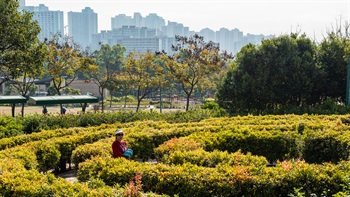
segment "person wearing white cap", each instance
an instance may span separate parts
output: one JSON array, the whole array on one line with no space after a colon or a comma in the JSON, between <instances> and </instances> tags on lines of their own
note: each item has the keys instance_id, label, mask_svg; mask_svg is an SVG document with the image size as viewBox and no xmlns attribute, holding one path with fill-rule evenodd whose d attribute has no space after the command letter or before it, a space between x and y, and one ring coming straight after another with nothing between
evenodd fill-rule
<instances>
[{"instance_id":1,"label":"person wearing white cap","mask_svg":"<svg viewBox=\"0 0 350 197\"><path fill-rule=\"evenodd\" d=\"M116 138L112 145L113 155L114 158L123 157L127 157L123 155L126 150L127 152L128 148L127 144L123 139L124 133L121 129L117 129L115 133Z\"/></svg>"}]
</instances>

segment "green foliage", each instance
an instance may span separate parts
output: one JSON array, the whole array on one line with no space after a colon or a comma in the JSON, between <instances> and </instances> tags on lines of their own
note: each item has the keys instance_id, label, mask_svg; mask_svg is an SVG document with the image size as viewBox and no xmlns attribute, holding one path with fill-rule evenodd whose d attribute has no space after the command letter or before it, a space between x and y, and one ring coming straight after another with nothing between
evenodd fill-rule
<instances>
[{"instance_id":1,"label":"green foliage","mask_svg":"<svg viewBox=\"0 0 350 197\"><path fill-rule=\"evenodd\" d=\"M157 196L154 192L166 195L193 196L298 196L346 196L349 192L349 184L350 162L341 154L349 152L350 138L348 134L350 127L347 122L348 116L332 115L304 115L256 116L240 116L204 119L198 122L170 123L166 121L138 121L86 128L60 129L1 139L1 143L8 143L11 148L0 151L0 194L6 196L66 195L71 196L111 196L136 195ZM122 128L126 134L124 138L130 147L137 152L139 158L156 156L159 162L155 164L111 157L111 144L114 139L112 135L116 128ZM86 183L69 183L46 172L49 168L55 168L59 162L69 163L72 159L77 166L79 180ZM300 158L307 160L318 159L319 164L309 164L302 160L292 158ZM284 161L276 161L276 167L266 167L267 160L275 162L276 158ZM16 143L23 144L14 147ZM333 163L324 163L329 160Z\"/></svg>"},{"instance_id":2,"label":"green foliage","mask_svg":"<svg viewBox=\"0 0 350 197\"><path fill-rule=\"evenodd\" d=\"M71 114L67 114L63 116L49 115L38 114L28 115L24 117L15 117L15 118L7 116L0 117L0 138L16 136L22 134L30 134L33 132L39 132L45 129L48 130L63 128L97 126L103 124L126 123L141 120L166 120L169 122L193 122L212 117L218 117L222 115L222 111L203 109L196 110L192 110L185 112L178 111L173 113L163 114L155 112L157 111L145 112L146 111L139 112L127 111L115 112L101 113L99 112L95 113L87 112L89 113ZM0 140L0 146L2 144Z\"/></svg>"},{"instance_id":3,"label":"green foliage","mask_svg":"<svg viewBox=\"0 0 350 197\"><path fill-rule=\"evenodd\" d=\"M176 151L181 151L179 152L194 150L198 149L203 147L203 145L195 141L190 139L182 138L176 139L178 138L173 138L169 140L160 145L156 148L154 150L155 158L156 156L157 160L162 160L163 158L168 159L166 158L170 156L168 155Z\"/></svg>"},{"instance_id":4,"label":"green foliage","mask_svg":"<svg viewBox=\"0 0 350 197\"><path fill-rule=\"evenodd\" d=\"M74 165L76 170L78 169L79 163L80 163L87 160L97 156L104 157L111 157L112 153L111 145L113 141L114 140L109 139L105 139L107 140L100 141L96 143L90 144L85 144L87 145L77 147L72 153L72 162Z\"/></svg>"},{"instance_id":5,"label":"green foliage","mask_svg":"<svg viewBox=\"0 0 350 197\"><path fill-rule=\"evenodd\" d=\"M203 37L196 34L190 37L180 36L175 36L176 45L172 47L175 52L166 64L166 71L172 74L175 81L181 85L182 89L186 95L187 102L186 103L186 111L190 110L189 109L189 102L190 98L196 87L201 87L201 82L207 79L212 74L219 71L224 67L226 61L232 58L232 55L225 52L220 54L220 49L219 45L213 42L205 42Z\"/></svg>"},{"instance_id":6,"label":"green foliage","mask_svg":"<svg viewBox=\"0 0 350 197\"><path fill-rule=\"evenodd\" d=\"M18 135L23 134L23 129L24 131L23 125L20 119L14 119L13 117L7 116L0 116L0 139L3 138L14 136Z\"/></svg>"},{"instance_id":7,"label":"green foliage","mask_svg":"<svg viewBox=\"0 0 350 197\"><path fill-rule=\"evenodd\" d=\"M4 82L10 80L16 80L19 78L24 76L31 77L39 76L42 71L42 63L45 52L41 43L40 44L37 36L40 32L40 28L37 21L32 21L32 13L25 11L21 13L17 10L19 5L18 1L12 0L5 1L3 0L0 3L0 15L5 17L0 17L0 71L1 75L5 81L1 82L0 85Z\"/></svg>"},{"instance_id":8,"label":"green foliage","mask_svg":"<svg viewBox=\"0 0 350 197\"><path fill-rule=\"evenodd\" d=\"M313 133L308 133L305 138L304 141L303 157L307 162L312 163L317 163L330 162L337 163L342 160L349 160L349 154L350 150L349 137L350 137L347 133L337 131L333 131L325 130L326 131L321 131Z\"/></svg>"},{"instance_id":9,"label":"green foliage","mask_svg":"<svg viewBox=\"0 0 350 197\"><path fill-rule=\"evenodd\" d=\"M257 110L272 109L289 105L301 106L305 105L314 104L320 100L315 100L315 93L319 88L317 85L319 79L320 73L315 60L316 46L313 42L304 35L299 37L295 35L288 36L284 35L268 40L264 40L260 46L249 44L242 48L237 57L232 67L228 72L217 94L220 106L232 112L248 112L252 110Z\"/></svg>"},{"instance_id":10,"label":"green foliage","mask_svg":"<svg viewBox=\"0 0 350 197\"><path fill-rule=\"evenodd\" d=\"M138 112L140 106L140 102L148 95L157 90L157 85L159 80L158 75L155 75L155 71L159 65L154 62L155 58L154 54L150 53L140 54L136 53L130 53L128 56L124 67L125 73L128 77L129 81L134 87L136 91L136 97L138 102L137 104L136 111Z\"/></svg>"},{"instance_id":11,"label":"green foliage","mask_svg":"<svg viewBox=\"0 0 350 197\"><path fill-rule=\"evenodd\" d=\"M92 158L94 159L81 163L78 175L79 180L83 181L87 181L91 179L100 179L108 185L125 184L139 171L142 176L143 185L142 186L143 190L166 194L171 196L175 195L184 196L287 196L296 192L295 188L300 188L297 193L305 193L306 196L317 195L331 196L342 191L346 192L341 185L347 185L349 182L347 176L349 169L348 161L338 165L327 164L321 165L311 165L299 160L286 161L278 163L276 167L270 168L263 166L257 168L253 166L221 164L214 168L202 167L188 163L180 165L149 164L145 163L141 164L137 162L127 160L123 158L118 159L108 158ZM235 158L239 161L239 157Z\"/></svg>"},{"instance_id":12,"label":"green foliage","mask_svg":"<svg viewBox=\"0 0 350 197\"><path fill-rule=\"evenodd\" d=\"M41 115L40 117L37 115L34 115L30 116L25 116L27 117L23 119L23 129L24 133L29 134L33 133L34 132L40 132L43 126L43 123L41 119Z\"/></svg>"},{"instance_id":13,"label":"green foliage","mask_svg":"<svg viewBox=\"0 0 350 197\"><path fill-rule=\"evenodd\" d=\"M321 68L324 73L324 75L320 80L321 85L323 85L323 89L322 96L332 98L339 102L345 102L346 86L347 62L348 62L349 52L347 49L350 41L349 38L344 37L340 35L336 35L340 32L330 32L323 40L318 47L318 60Z\"/></svg>"},{"instance_id":14,"label":"green foliage","mask_svg":"<svg viewBox=\"0 0 350 197\"><path fill-rule=\"evenodd\" d=\"M61 95L63 89L69 86L77 77L79 73L85 71L89 70L89 65L93 63L93 59L87 56L85 52L81 50L79 46L69 37L58 34L55 34L51 40L45 40L45 46L48 53L45 64L45 77L52 79L52 85L58 95ZM54 93L50 90L50 94Z\"/></svg>"},{"instance_id":15,"label":"green foliage","mask_svg":"<svg viewBox=\"0 0 350 197\"><path fill-rule=\"evenodd\" d=\"M51 169L54 169L57 165L61 156L61 154L60 152L53 143L39 143L35 149L36 149L35 153L38 161L38 170L41 172L45 172Z\"/></svg>"},{"instance_id":16,"label":"green foliage","mask_svg":"<svg viewBox=\"0 0 350 197\"><path fill-rule=\"evenodd\" d=\"M91 78L95 84L99 87L99 91L102 102L102 112L104 105L104 93L105 89L109 89L111 92L115 92L119 85L117 78L120 74L122 70L123 62L124 58L124 54L126 50L125 47L118 44L111 47L107 44L102 44L100 50L95 51L96 61L96 65L90 65L90 70L86 73L89 75L89 79Z\"/></svg>"},{"instance_id":17,"label":"green foliage","mask_svg":"<svg viewBox=\"0 0 350 197\"><path fill-rule=\"evenodd\" d=\"M25 146L22 147L14 149L7 149L3 151L0 152L0 157L2 160L4 159L14 160L18 161L21 165L23 167L28 170L37 169L38 165L38 163L36 155L33 150Z\"/></svg>"}]
</instances>

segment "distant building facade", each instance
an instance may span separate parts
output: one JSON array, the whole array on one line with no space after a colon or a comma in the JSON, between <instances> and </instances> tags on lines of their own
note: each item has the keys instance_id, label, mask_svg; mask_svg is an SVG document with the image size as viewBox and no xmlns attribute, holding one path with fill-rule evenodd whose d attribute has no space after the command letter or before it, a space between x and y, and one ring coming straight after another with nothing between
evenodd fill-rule
<instances>
[{"instance_id":1,"label":"distant building facade","mask_svg":"<svg viewBox=\"0 0 350 197\"><path fill-rule=\"evenodd\" d=\"M165 27L165 20L161 17L154 13L151 13L145 17L142 17L141 13L136 12L133 17L123 14L115 15L117 16L111 18L111 30L121 28L125 26L146 27L152 29L152 28L156 29L161 30L164 25Z\"/></svg>"},{"instance_id":2,"label":"distant building facade","mask_svg":"<svg viewBox=\"0 0 350 197\"><path fill-rule=\"evenodd\" d=\"M123 26L123 27L115 29L108 31L101 31L101 33L95 34L93 36L93 42L92 49L97 51L100 47L100 44L108 44L111 46L118 44L123 45L126 49L126 55L131 52L136 51L140 53L144 53L148 51L153 51L163 50L162 37L162 33L160 30L143 27L127 26Z\"/></svg>"},{"instance_id":3,"label":"distant building facade","mask_svg":"<svg viewBox=\"0 0 350 197\"><path fill-rule=\"evenodd\" d=\"M34 13L32 18L33 20L37 20L39 25L41 29L41 31L38 36L39 40L44 41L46 37L48 39L52 39L54 35L58 33L62 35L64 35L64 28L63 11L50 11L47 6L43 5L45 4L41 4L37 7L33 6L23 6L23 9L27 10Z\"/></svg>"},{"instance_id":4,"label":"distant building facade","mask_svg":"<svg viewBox=\"0 0 350 197\"><path fill-rule=\"evenodd\" d=\"M86 8L81 11L83 12L68 12L68 32L69 36L83 48L89 47L90 49L92 46L92 35L98 33L98 15L91 8L87 7Z\"/></svg>"}]
</instances>

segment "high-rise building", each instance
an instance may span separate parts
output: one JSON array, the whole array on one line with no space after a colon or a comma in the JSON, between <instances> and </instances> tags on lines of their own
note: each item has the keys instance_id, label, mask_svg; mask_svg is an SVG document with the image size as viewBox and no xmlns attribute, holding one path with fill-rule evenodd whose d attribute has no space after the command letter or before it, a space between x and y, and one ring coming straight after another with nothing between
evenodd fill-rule
<instances>
[{"instance_id":1,"label":"high-rise building","mask_svg":"<svg viewBox=\"0 0 350 197\"><path fill-rule=\"evenodd\" d=\"M143 23L144 23L142 15L140 13L136 12L135 14L134 12L134 18L133 18L135 26L138 27L143 27Z\"/></svg>"},{"instance_id":2,"label":"high-rise building","mask_svg":"<svg viewBox=\"0 0 350 197\"><path fill-rule=\"evenodd\" d=\"M203 36L204 41L208 42L211 41L216 42L215 32L212 30L208 28L204 28L206 29L202 29L198 34L201 36Z\"/></svg>"},{"instance_id":3,"label":"high-rise building","mask_svg":"<svg viewBox=\"0 0 350 197\"><path fill-rule=\"evenodd\" d=\"M160 51L162 46L162 41L160 38L156 37L152 38L126 38L121 40L120 43L120 44L126 48L126 50L125 55L126 55L132 52L142 53L146 53L149 52L153 53L156 51Z\"/></svg>"},{"instance_id":4,"label":"high-rise building","mask_svg":"<svg viewBox=\"0 0 350 197\"><path fill-rule=\"evenodd\" d=\"M113 18L111 18L111 29L115 29L120 28L123 26L135 26L134 22L131 16L127 16L124 14L120 14L118 15ZM141 17L142 19L142 16ZM139 18L138 19L139 21Z\"/></svg>"},{"instance_id":5,"label":"high-rise building","mask_svg":"<svg viewBox=\"0 0 350 197\"><path fill-rule=\"evenodd\" d=\"M168 21L168 24L162 28L162 31L169 37L175 37L175 35L182 36L189 36L189 27L185 27L183 24L175 22Z\"/></svg>"},{"instance_id":6,"label":"high-rise building","mask_svg":"<svg viewBox=\"0 0 350 197\"><path fill-rule=\"evenodd\" d=\"M19 5L18 10L21 11L25 8L25 0L20 0L19 3Z\"/></svg>"},{"instance_id":7,"label":"high-rise building","mask_svg":"<svg viewBox=\"0 0 350 197\"><path fill-rule=\"evenodd\" d=\"M151 13L145 17L144 20L144 27L151 28L153 28L161 30L162 27L165 26L165 20L161 17L154 13Z\"/></svg>"},{"instance_id":8,"label":"high-rise building","mask_svg":"<svg viewBox=\"0 0 350 197\"><path fill-rule=\"evenodd\" d=\"M89 7L87 7L82 10L82 12L68 12L68 32L69 36L73 38L74 41L78 43L81 47L85 48L87 47L91 47L92 41L92 35L98 33L98 24L97 17L98 19L97 13L96 13Z\"/></svg>"},{"instance_id":9,"label":"high-rise building","mask_svg":"<svg viewBox=\"0 0 350 197\"><path fill-rule=\"evenodd\" d=\"M34 13L32 18L33 20L37 20L39 25L41 29L41 31L38 36L39 40L43 41L45 38L50 39L52 39L54 35L58 33L62 35L64 34L64 28L63 11L50 11L47 6L43 4L39 4L39 6L38 7L32 6L24 6L23 8Z\"/></svg>"}]
</instances>

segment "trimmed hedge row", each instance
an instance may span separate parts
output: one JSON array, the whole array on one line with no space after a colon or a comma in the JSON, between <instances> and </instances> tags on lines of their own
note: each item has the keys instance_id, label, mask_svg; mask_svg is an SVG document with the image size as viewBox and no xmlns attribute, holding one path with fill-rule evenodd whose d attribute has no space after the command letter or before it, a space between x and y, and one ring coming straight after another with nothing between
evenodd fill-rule
<instances>
[{"instance_id":1,"label":"trimmed hedge row","mask_svg":"<svg viewBox=\"0 0 350 197\"><path fill-rule=\"evenodd\" d=\"M105 124L100 126L87 128L71 128L67 129L45 130L41 132L24 135L14 136L16 137L4 138L0 139L0 150L1 150L30 142L44 140L56 137L60 137L72 135L78 135L81 133L85 133L88 129L90 132L94 132L103 129L114 129L121 126L121 124L107 125Z\"/></svg>"},{"instance_id":2,"label":"trimmed hedge row","mask_svg":"<svg viewBox=\"0 0 350 197\"><path fill-rule=\"evenodd\" d=\"M0 139L6 137L11 137L24 134L30 134L34 132L39 132L43 130L50 130L62 128L83 127L97 126L103 124L125 123L129 122L150 120L157 121L161 120L173 123L186 122L193 122L212 117L218 117L223 115L215 110L203 109L197 109L197 110L185 112L178 111L173 113L164 114L158 113L155 111L148 112L140 111L142 112L126 111L118 112L96 113L86 112L88 113L70 114L66 114L63 116L58 114L54 115L47 115L37 114L21 117L0 116Z\"/></svg>"},{"instance_id":3,"label":"trimmed hedge row","mask_svg":"<svg viewBox=\"0 0 350 197\"><path fill-rule=\"evenodd\" d=\"M266 166L268 163L265 157L258 156L254 156L250 153L242 154L240 150L231 154L226 151L222 152L222 151L215 150L212 152L208 152L202 149L201 145L192 140L184 138L177 139L175 138L166 142L155 149L155 154L160 162L167 164L171 164L180 165L185 163L189 163L194 164L199 166L210 167L216 167L218 164L223 163L233 166L237 165L252 166L258 167L261 166Z\"/></svg>"},{"instance_id":4,"label":"trimmed hedge row","mask_svg":"<svg viewBox=\"0 0 350 197\"><path fill-rule=\"evenodd\" d=\"M79 181L87 181L93 178L97 178L103 180L107 185L122 184L126 183L138 170L141 173L143 182L143 187L145 191L151 191L157 193L163 193L168 195L191 196L287 196L294 192L296 188L303 192L308 196L313 195L322 196L330 196L339 192L349 191L346 187L349 183L348 175L350 168L349 162L343 162L337 165L328 164L322 165L308 164L300 160L292 161L286 161L279 163L274 168L260 166L259 168L249 166L221 164L214 168L203 167L187 163L180 165L150 164L130 161L123 158L117 159L97 157L80 164L79 168L78 177Z\"/></svg>"},{"instance_id":5,"label":"trimmed hedge row","mask_svg":"<svg viewBox=\"0 0 350 197\"><path fill-rule=\"evenodd\" d=\"M249 166L260 167L268 165L266 158L259 156L254 156L249 153L247 154L243 154L239 151L234 153L223 152L219 151L208 152L201 149L197 150L184 152L178 151L173 152L165 158L160 161L167 164L183 165L181 164L189 163L200 166L209 167L215 167L222 163L232 166L240 165L245 166Z\"/></svg>"},{"instance_id":6,"label":"trimmed hedge row","mask_svg":"<svg viewBox=\"0 0 350 197\"><path fill-rule=\"evenodd\" d=\"M350 152L350 134L348 131L344 131L324 130L325 131L313 132L309 132L305 135L303 140L304 144L303 152L302 154L304 159L308 162L313 163L332 162L336 163L342 160L348 160Z\"/></svg>"},{"instance_id":7,"label":"trimmed hedge row","mask_svg":"<svg viewBox=\"0 0 350 197\"><path fill-rule=\"evenodd\" d=\"M74 165L76 170L78 170L79 163L83 162L87 160L97 156L104 157L111 157L112 153L112 150L111 145L115 139L114 136L113 138L103 139L91 144L86 144L79 146L72 152L72 156L71 158L72 162Z\"/></svg>"},{"instance_id":8,"label":"trimmed hedge row","mask_svg":"<svg viewBox=\"0 0 350 197\"><path fill-rule=\"evenodd\" d=\"M154 159L154 148L167 141L172 138L176 138L186 136L202 144L207 151L219 150L223 151L234 152L240 150L244 153L250 152L255 155L265 156L270 162L287 159L303 157L307 162L316 163L329 162L327 161L337 162L348 158L349 151L348 142L348 127L332 116L329 116L329 120L323 117L315 122L326 122L328 126L317 127L311 121L307 124L298 122L298 126L290 127L294 130L279 130L282 126L274 126L269 124L276 124L277 118L271 120L263 118L258 122L263 125L258 125L254 129L254 125L250 125L254 121L246 117L228 118L213 118L194 123L185 123L171 124L164 122L157 122L151 121L130 123L125 130L127 134L125 138L134 151L134 156L140 158L146 159L150 157ZM322 133L332 133L336 137L326 139ZM81 162L91 157L80 156L77 161ZM95 152L98 152L98 146L103 146L107 147L111 144L103 145L103 143L95 146ZM235 125L237 118L241 125ZM86 153L80 155L89 155ZM112 141L107 142L112 144ZM275 129L270 128L275 127Z\"/></svg>"},{"instance_id":9,"label":"trimmed hedge row","mask_svg":"<svg viewBox=\"0 0 350 197\"><path fill-rule=\"evenodd\" d=\"M101 139L108 138L114 134L114 128L113 130L107 127L107 129L98 130L94 129L87 129L83 130L77 135L72 135L61 137L52 138L47 140L44 140L33 142L12 148L6 149L0 152L0 158L5 157L16 158L20 158L24 160L28 167L28 169L33 169L34 166L38 166L38 170L44 172L55 167L56 167L56 170L66 170L66 163L71 164L71 158L73 150L77 147L84 144L89 143L95 142ZM21 153L24 151L26 154Z\"/></svg>"},{"instance_id":10,"label":"trimmed hedge row","mask_svg":"<svg viewBox=\"0 0 350 197\"><path fill-rule=\"evenodd\" d=\"M132 190L132 185L123 185L124 187L118 185L106 186L104 182L98 179L92 179L87 183L81 183L77 182L71 183L61 178L57 178L51 173L42 174L35 170L26 170L19 160L5 158L0 160L0 170L1 174L0 179L0 196L25 196L29 197L46 196L64 196L85 197L87 196L92 197L129 196L127 189L131 187ZM140 196L157 197L165 197L168 195L158 195L151 192L147 193L140 191L136 191Z\"/></svg>"}]
</instances>

